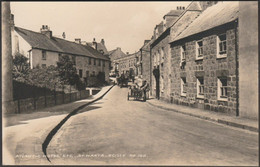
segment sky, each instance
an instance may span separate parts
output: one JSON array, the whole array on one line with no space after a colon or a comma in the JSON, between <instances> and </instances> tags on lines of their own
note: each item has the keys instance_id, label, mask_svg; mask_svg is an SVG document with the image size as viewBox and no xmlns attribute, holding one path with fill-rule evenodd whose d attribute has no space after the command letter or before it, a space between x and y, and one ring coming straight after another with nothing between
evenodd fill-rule
<instances>
[{"instance_id":1,"label":"sky","mask_svg":"<svg viewBox=\"0 0 260 167\"><path fill-rule=\"evenodd\" d=\"M52 2L11 2L11 11L14 17L15 26L39 32L42 25L48 25L52 31L53 35L57 37L61 37L62 33L65 32L67 40L74 41L75 38L81 38L82 41L92 42L94 37L98 43L103 39L105 40L105 45L109 51L120 47L125 52L133 53L137 51L142 47L144 40L151 39L153 33L154 27L162 21L165 14L179 6L187 7L190 3L190 1L153 1L149 2L145 1L141 2L96 2L70 2L66 1L62 2Z\"/></svg>"}]
</instances>

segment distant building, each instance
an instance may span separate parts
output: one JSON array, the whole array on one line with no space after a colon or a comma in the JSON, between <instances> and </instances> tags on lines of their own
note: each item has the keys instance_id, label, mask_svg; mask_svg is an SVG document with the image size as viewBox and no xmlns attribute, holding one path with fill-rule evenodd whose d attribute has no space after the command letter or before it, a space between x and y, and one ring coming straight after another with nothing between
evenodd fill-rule
<instances>
[{"instance_id":1,"label":"distant building","mask_svg":"<svg viewBox=\"0 0 260 167\"><path fill-rule=\"evenodd\" d=\"M128 55L126 54L122 51L120 47L117 47L116 49L109 51L109 56L111 63L111 67L110 65L111 71L111 73L116 74L118 74L119 70L119 59L120 59Z\"/></svg>"},{"instance_id":2,"label":"distant building","mask_svg":"<svg viewBox=\"0 0 260 167\"><path fill-rule=\"evenodd\" d=\"M140 51L139 49L140 55L139 62L137 62L137 69L139 69L138 75L141 75L143 80L146 80L149 84L150 86L151 84L151 71L150 54L150 46L152 42L152 40L145 40L143 45L140 49Z\"/></svg>"},{"instance_id":3,"label":"distant building","mask_svg":"<svg viewBox=\"0 0 260 167\"><path fill-rule=\"evenodd\" d=\"M40 32L36 32L22 28L18 27L14 27L14 23L12 28L13 46L13 56L17 51L23 54L29 58L30 67L33 68L37 66L44 67L52 65L56 65L57 61L58 61L60 56L64 55L68 55L74 63L80 77L81 79L86 78L91 75L96 75L100 72L104 72L106 81L110 80L109 79L109 67L110 61L108 57L102 54L91 47L81 44L81 39L75 39L75 42L68 41L64 39L58 38L53 36L51 30L47 25L43 25Z\"/></svg>"},{"instance_id":4,"label":"distant building","mask_svg":"<svg viewBox=\"0 0 260 167\"><path fill-rule=\"evenodd\" d=\"M136 76L137 71L136 70L136 61L137 53L132 53L134 54L128 54L124 57L117 59L116 60L118 63L118 67L119 75L123 74Z\"/></svg>"}]
</instances>

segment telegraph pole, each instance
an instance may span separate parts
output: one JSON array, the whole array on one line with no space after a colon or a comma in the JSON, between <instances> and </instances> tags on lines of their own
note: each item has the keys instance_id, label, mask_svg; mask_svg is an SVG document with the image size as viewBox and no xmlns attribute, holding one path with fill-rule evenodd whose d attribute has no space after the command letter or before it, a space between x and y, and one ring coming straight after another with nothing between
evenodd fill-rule
<instances>
[{"instance_id":1,"label":"telegraph pole","mask_svg":"<svg viewBox=\"0 0 260 167\"><path fill-rule=\"evenodd\" d=\"M13 107L12 102L13 104L13 89L12 70L12 65L13 67L12 60L12 55L11 36L11 28L10 23L11 13L10 6L10 2L6 1L5 1L3 2L2 3L2 113L12 112L13 111Z\"/></svg>"}]
</instances>

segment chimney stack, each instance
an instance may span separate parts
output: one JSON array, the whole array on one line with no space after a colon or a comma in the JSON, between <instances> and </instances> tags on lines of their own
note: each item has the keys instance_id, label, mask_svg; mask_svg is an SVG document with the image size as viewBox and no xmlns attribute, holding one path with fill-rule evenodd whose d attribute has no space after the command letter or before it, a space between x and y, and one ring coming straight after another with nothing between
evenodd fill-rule
<instances>
[{"instance_id":1,"label":"chimney stack","mask_svg":"<svg viewBox=\"0 0 260 167\"><path fill-rule=\"evenodd\" d=\"M93 38L92 47L97 50L97 43L95 39L96 38Z\"/></svg>"},{"instance_id":2,"label":"chimney stack","mask_svg":"<svg viewBox=\"0 0 260 167\"><path fill-rule=\"evenodd\" d=\"M81 38L75 38L75 43L81 44Z\"/></svg>"},{"instance_id":3,"label":"chimney stack","mask_svg":"<svg viewBox=\"0 0 260 167\"><path fill-rule=\"evenodd\" d=\"M67 38L66 37L66 35L64 31L62 35L63 39Z\"/></svg>"},{"instance_id":4,"label":"chimney stack","mask_svg":"<svg viewBox=\"0 0 260 167\"><path fill-rule=\"evenodd\" d=\"M14 15L12 13L11 16L10 21L11 31L14 31L14 25L15 27L14 20Z\"/></svg>"},{"instance_id":5,"label":"chimney stack","mask_svg":"<svg viewBox=\"0 0 260 167\"><path fill-rule=\"evenodd\" d=\"M126 52L127 56L129 53L130 52Z\"/></svg>"},{"instance_id":6,"label":"chimney stack","mask_svg":"<svg viewBox=\"0 0 260 167\"><path fill-rule=\"evenodd\" d=\"M105 45L105 43L104 39L101 39L101 44L104 45Z\"/></svg>"},{"instance_id":7,"label":"chimney stack","mask_svg":"<svg viewBox=\"0 0 260 167\"><path fill-rule=\"evenodd\" d=\"M42 28L40 29L41 33L45 35L49 38L53 37L52 36L52 32L48 26L49 25L42 25Z\"/></svg>"}]
</instances>

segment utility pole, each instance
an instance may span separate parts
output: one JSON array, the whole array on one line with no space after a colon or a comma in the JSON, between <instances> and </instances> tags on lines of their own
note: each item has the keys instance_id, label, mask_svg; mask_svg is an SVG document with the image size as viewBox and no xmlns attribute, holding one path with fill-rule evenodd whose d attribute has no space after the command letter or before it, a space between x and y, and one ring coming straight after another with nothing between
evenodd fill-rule
<instances>
[{"instance_id":1,"label":"utility pole","mask_svg":"<svg viewBox=\"0 0 260 167\"><path fill-rule=\"evenodd\" d=\"M10 2L6 1L5 1L3 2L2 3L2 113L11 112L13 112L13 107L12 102L13 104L13 89L12 70L12 65L13 67L12 60L12 55L11 36L11 28L10 23L11 13L10 6Z\"/></svg>"}]
</instances>

